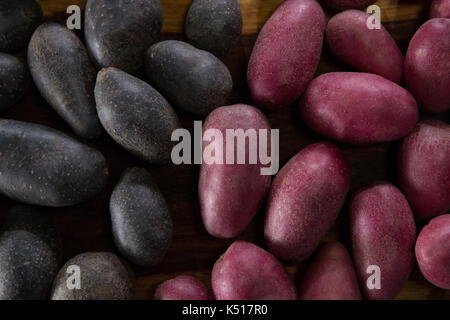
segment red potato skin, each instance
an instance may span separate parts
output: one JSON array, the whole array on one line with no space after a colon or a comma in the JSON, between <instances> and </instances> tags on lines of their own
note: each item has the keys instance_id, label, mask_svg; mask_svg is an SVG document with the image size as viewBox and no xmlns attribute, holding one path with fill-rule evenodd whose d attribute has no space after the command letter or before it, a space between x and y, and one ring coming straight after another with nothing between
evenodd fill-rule
<instances>
[{"instance_id":1,"label":"red potato skin","mask_svg":"<svg viewBox=\"0 0 450 320\"><path fill-rule=\"evenodd\" d=\"M361 296L356 275L351 258L346 248L341 244L336 242L326 244L320 248L311 264L308 268L305 274L299 290L299 300L360 300Z\"/></svg>"},{"instance_id":2,"label":"red potato skin","mask_svg":"<svg viewBox=\"0 0 450 320\"><path fill-rule=\"evenodd\" d=\"M398 153L398 181L400 188L405 195L409 202L417 219L422 221L426 221L450 210L450 126L444 122L438 121L425 121L418 124L413 132L403 140Z\"/></svg>"},{"instance_id":3,"label":"red potato skin","mask_svg":"<svg viewBox=\"0 0 450 320\"><path fill-rule=\"evenodd\" d=\"M212 300L214 299L212 295L200 281L191 276L182 275L166 281L159 285L155 293L154 300Z\"/></svg>"},{"instance_id":4,"label":"red potato skin","mask_svg":"<svg viewBox=\"0 0 450 320\"><path fill-rule=\"evenodd\" d=\"M420 269L425 278L431 283L436 286L445 289L450 290L450 214L444 214L433 219L423 228L418 237L415 248L416 258Z\"/></svg>"},{"instance_id":5,"label":"red potato skin","mask_svg":"<svg viewBox=\"0 0 450 320\"><path fill-rule=\"evenodd\" d=\"M376 2L376 0L321 0L320 2L328 9L332 10L333 11L341 11L351 9L365 9L372 4Z\"/></svg>"},{"instance_id":6,"label":"red potato skin","mask_svg":"<svg viewBox=\"0 0 450 320\"><path fill-rule=\"evenodd\" d=\"M430 10L429 17L430 19L435 18L450 18L450 0L434 0L431 5Z\"/></svg>"},{"instance_id":7,"label":"red potato skin","mask_svg":"<svg viewBox=\"0 0 450 320\"><path fill-rule=\"evenodd\" d=\"M366 145L396 140L408 134L414 127L418 120L418 108L413 96L406 90L394 83L380 76L366 73L342 72L332 72L320 76L313 80L304 95L300 103L300 113L303 120L312 130L321 135L332 139L354 145Z\"/></svg>"},{"instance_id":8,"label":"red potato skin","mask_svg":"<svg viewBox=\"0 0 450 320\"><path fill-rule=\"evenodd\" d=\"M251 55L248 66L247 78L252 97L257 106L269 109L276 109L290 104L302 94L311 80L319 63L322 48L325 25L325 16L321 7L315 0L285 0L277 9L265 24L259 34Z\"/></svg>"},{"instance_id":9,"label":"red potato skin","mask_svg":"<svg viewBox=\"0 0 450 320\"><path fill-rule=\"evenodd\" d=\"M437 18L429 20L419 28L411 40L406 54L405 65L405 75L406 85L408 89L415 97L419 106L423 111L431 113L439 113L450 110L450 19Z\"/></svg>"},{"instance_id":10,"label":"red potato skin","mask_svg":"<svg viewBox=\"0 0 450 320\"><path fill-rule=\"evenodd\" d=\"M380 29L369 30L365 24L370 16L365 12L357 10L347 10L332 17L329 21L326 30L326 37L328 45L334 55L344 62L352 66L359 71L377 74L395 83L401 83L403 79L404 59L400 50L390 35L382 25Z\"/></svg>"},{"instance_id":11,"label":"red potato skin","mask_svg":"<svg viewBox=\"0 0 450 320\"><path fill-rule=\"evenodd\" d=\"M340 150L329 142L322 142L308 146L292 158L281 170L274 180L268 198L265 220L265 239L270 252L280 259L291 261L301 261L307 258L315 250L324 234L330 229L343 205L349 188L350 175L348 163Z\"/></svg>"},{"instance_id":12,"label":"red potato skin","mask_svg":"<svg viewBox=\"0 0 450 320\"><path fill-rule=\"evenodd\" d=\"M294 282L281 263L273 256L268 252L257 246L248 242L242 241L235 241L219 259L215 264L212 271L212 285L215 296L217 300L297 300L297 291Z\"/></svg>"},{"instance_id":13,"label":"red potato skin","mask_svg":"<svg viewBox=\"0 0 450 320\"><path fill-rule=\"evenodd\" d=\"M410 207L405 197L395 186L385 182L379 182L360 190L352 199L350 205L350 224L354 263L363 296L368 299L394 299L401 290L408 279L412 269L414 260L413 251L416 234L414 218ZM368 275L367 268L371 265L376 265L380 267L381 275L381 289L368 289L367 284Z\"/></svg>"},{"instance_id":14,"label":"red potato skin","mask_svg":"<svg viewBox=\"0 0 450 320\"><path fill-rule=\"evenodd\" d=\"M231 238L235 237L244 231L259 209L269 189L271 180L270 176L261 175L260 169L263 165L257 164L237 164L225 164L226 155L225 146L226 129L235 129L242 128L244 131L251 128L268 130L268 136L267 146L270 147L270 125L264 114L256 108L246 105L234 105L215 109L207 118L203 127L203 134L210 128L220 130L224 138L223 154L224 164L207 164L203 162L201 166L198 190L202 217L205 228L211 235L220 238ZM203 142L203 148L212 142ZM237 143L235 143L235 155L237 148Z\"/></svg>"}]
</instances>

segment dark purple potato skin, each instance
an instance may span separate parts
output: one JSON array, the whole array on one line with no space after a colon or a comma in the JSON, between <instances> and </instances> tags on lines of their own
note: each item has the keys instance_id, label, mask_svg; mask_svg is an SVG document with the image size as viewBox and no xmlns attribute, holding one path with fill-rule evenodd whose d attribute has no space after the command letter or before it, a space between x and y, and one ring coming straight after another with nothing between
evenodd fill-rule
<instances>
[{"instance_id":1,"label":"dark purple potato skin","mask_svg":"<svg viewBox=\"0 0 450 320\"><path fill-rule=\"evenodd\" d=\"M6 111L21 100L29 86L29 78L27 69L24 63L17 58L11 55L3 53L0 53L0 114Z\"/></svg>"},{"instance_id":2,"label":"dark purple potato skin","mask_svg":"<svg viewBox=\"0 0 450 320\"><path fill-rule=\"evenodd\" d=\"M146 54L146 73L152 85L160 92L175 106L187 112L200 116L204 116L216 108L224 105L228 97L232 90L233 83L230 73L226 66L216 57L207 51L200 50L185 42L173 40L167 40L155 44L149 48Z\"/></svg>"},{"instance_id":3,"label":"dark purple potato skin","mask_svg":"<svg viewBox=\"0 0 450 320\"><path fill-rule=\"evenodd\" d=\"M42 20L42 11L40 5L34 0L2 0L0 3L0 51L10 53L18 51L25 48L33 32Z\"/></svg>"},{"instance_id":4,"label":"dark purple potato skin","mask_svg":"<svg viewBox=\"0 0 450 320\"><path fill-rule=\"evenodd\" d=\"M110 203L110 209L112 224L112 228L114 240L117 247L123 256L135 264L143 266L152 266L160 263L163 259L171 243L173 231L173 226L171 216L166 202L159 189L149 173L144 168L131 168L126 169L115 188L111 196Z\"/></svg>"},{"instance_id":5,"label":"dark purple potato skin","mask_svg":"<svg viewBox=\"0 0 450 320\"><path fill-rule=\"evenodd\" d=\"M36 30L31 39L28 49L28 63L33 80L42 95L61 117L66 121L76 134L84 138L97 138L101 133L101 128L96 111L93 92L95 84L96 71L90 62L85 47L75 34L63 26L55 23L44 23Z\"/></svg>"},{"instance_id":6,"label":"dark purple potato skin","mask_svg":"<svg viewBox=\"0 0 450 320\"><path fill-rule=\"evenodd\" d=\"M52 282L58 270L57 254L48 246L46 242L34 234L24 230L5 231L0 237L0 300L40 300L49 298Z\"/></svg>"},{"instance_id":7,"label":"dark purple potato skin","mask_svg":"<svg viewBox=\"0 0 450 320\"><path fill-rule=\"evenodd\" d=\"M240 6L237 0L193 0L186 17L185 32L188 39L191 44L200 49L210 52L222 60L231 49L237 45L242 33L242 15Z\"/></svg>"},{"instance_id":8,"label":"dark purple potato skin","mask_svg":"<svg viewBox=\"0 0 450 320\"><path fill-rule=\"evenodd\" d=\"M179 127L179 121L175 112L165 98L158 92L145 82L116 68L107 68L101 70L98 75L95 90L95 97L97 105L97 110L101 123L111 137L123 147L133 154L153 164L164 164L169 162L173 144L171 140L171 133Z\"/></svg>"},{"instance_id":9,"label":"dark purple potato skin","mask_svg":"<svg viewBox=\"0 0 450 320\"><path fill-rule=\"evenodd\" d=\"M94 149L83 144L61 132L45 126L13 120L0 119L0 193L20 202L42 206L57 207L71 206L87 200L101 191L105 182L108 173L105 159L101 153Z\"/></svg>"},{"instance_id":10,"label":"dark purple potato skin","mask_svg":"<svg viewBox=\"0 0 450 320\"><path fill-rule=\"evenodd\" d=\"M23 230L31 233L35 235L45 242L57 256L59 261L62 253L62 245L60 235L53 221L46 216L42 214L39 210L34 207L26 206L16 206L9 210L8 214L4 220L0 230L0 234L9 231Z\"/></svg>"},{"instance_id":11,"label":"dark purple potato skin","mask_svg":"<svg viewBox=\"0 0 450 320\"><path fill-rule=\"evenodd\" d=\"M86 5L85 14L85 39L88 51L92 59L99 69L112 66L133 74L144 64L145 53L148 48L159 39L163 21L163 14L161 4L159 0L135 0L131 1L115 0L88 0Z\"/></svg>"},{"instance_id":12,"label":"dark purple potato skin","mask_svg":"<svg viewBox=\"0 0 450 320\"><path fill-rule=\"evenodd\" d=\"M115 254L108 252L86 252L78 255L70 259L59 271L54 281L51 297L52 300L128 300L135 299L136 283L135 276L130 267ZM81 277L81 288L73 290L67 288L67 280L70 275L67 271L67 268L72 265L79 266Z\"/></svg>"}]
</instances>

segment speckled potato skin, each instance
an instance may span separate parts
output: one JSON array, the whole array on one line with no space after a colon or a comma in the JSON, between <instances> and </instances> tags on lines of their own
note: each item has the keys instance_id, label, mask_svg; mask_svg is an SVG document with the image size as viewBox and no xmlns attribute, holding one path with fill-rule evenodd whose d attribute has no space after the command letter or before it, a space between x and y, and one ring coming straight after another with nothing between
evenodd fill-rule
<instances>
[{"instance_id":1,"label":"speckled potato skin","mask_svg":"<svg viewBox=\"0 0 450 320\"><path fill-rule=\"evenodd\" d=\"M435 18L450 18L450 1L448 0L434 0L431 5L430 10L429 17L430 19Z\"/></svg>"},{"instance_id":2,"label":"speckled potato skin","mask_svg":"<svg viewBox=\"0 0 450 320\"><path fill-rule=\"evenodd\" d=\"M110 209L112 224L112 228L114 240L117 247L123 256L135 264L143 266L152 266L160 263L163 259L172 241L173 227L171 216L166 202L159 189L149 173L143 168L131 168L125 170L114 190L111 196L110 203Z\"/></svg>"},{"instance_id":3,"label":"speckled potato skin","mask_svg":"<svg viewBox=\"0 0 450 320\"><path fill-rule=\"evenodd\" d=\"M418 237L415 248L415 253L419 267L422 273L427 280L434 285L447 290L450 290L450 214L444 214L433 219L422 229Z\"/></svg>"},{"instance_id":4,"label":"speckled potato skin","mask_svg":"<svg viewBox=\"0 0 450 320\"><path fill-rule=\"evenodd\" d=\"M358 10L347 10L332 17L329 21L326 28L326 37L328 46L335 56L358 71L377 74L393 82L400 84L403 79L404 59L400 50L391 36L383 26L379 29L375 29L371 30L367 28L366 23L370 16L365 12Z\"/></svg>"},{"instance_id":5,"label":"speckled potato skin","mask_svg":"<svg viewBox=\"0 0 450 320\"><path fill-rule=\"evenodd\" d=\"M413 266L414 259L413 255L414 245L416 238L416 229L412 211L404 195L394 186L386 182L379 182L359 190L352 199L350 203L350 224L354 263L363 296L368 299L394 299L401 290L408 279ZM381 276L381 289L368 289L367 280L371 274L367 274L367 268L371 265L379 265Z\"/></svg>"},{"instance_id":6,"label":"speckled potato skin","mask_svg":"<svg viewBox=\"0 0 450 320\"><path fill-rule=\"evenodd\" d=\"M172 132L179 127L179 120L174 110L162 95L145 82L116 68L105 68L98 73L95 89L95 97L98 115L103 126L111 137L123 147L133 154L153 164L164 164L169 162L173 143L171 139Z\"/></svg>"},{"instance_id":7,"label":"speckled potato skin","mask_svg":"<svg viewBox=\"0 0 450 320\"><path fill-rule=\"evenodd\" d=\"M320 0L320 2L324 7L333 11L341 11L351 9L358 9L365 10L367 7L376 2L376 0Z\"/></svg>"},{"instance_id":8,"label":"speckled potato skin","mask_svg":"<svg viewBox=\"0 0 450 320\"><path fill-rule=\"evenodd\" d=\"M59 233L53 221L43 214L36 208L27 206L16 206L11 209L1 225L0 234L9 231L23 230L31 233L35 235L45 242L52 250L55 254L59 261L62 255L62 244Z\"/></svg>"},{"instance_id":9,"label":"speckled potato skin","mask_svg":"<svg viewBox=\"0 0 450 320\"><path fill-rule=\"evenodd\" d=\"M417 219L419 220L426 221L450 210L450 126L442 121L433 120L420 122L412 133L404 139L399 149L397 167L398 181L400 188L405 195L409 202Z\"/></svg>"},{"instance_id":10,"label":"speckled potato skin","mask_svg":"<svg viewBox=\"0 0 450 320\"><path fill-rule=\"evenodd\" d=\"M280 259L292 261L302 261L312 254L318 245L323 235L330 229L342 207L349 188L350 176L348 164L342 152L329 142L320 142L308 146L288 161L275 178L271 187L267 203L264 231L265 239L270 252Z\"/></svg>"},{"instance_id":11,"label":"speckled potato skin","mask_svg":"<svg viewBox=\"0 0 450 320\"><path fill-rule=\"evenodd\" d=\"M58 270L57 254L48 246L46 242L34 234L30 232L22 230L5 231L0 237L0 300L40 300L49 298L52 282Z\"/></svg>"},{"instance_id":12,"label":"speckled potato skin","mask_svg":"<svg viewBox=\"0 0 450 320\"><path fill-rule=\"evenodd\" d=\"M202 217L205 228L211 235L221 238L233 238L243 232L258 211L265 197L270 186L271 176L261 174L261 168L266 167L259 162L255 164L249 164L248 160L243 164L236 164L237 143L235 138L234 150L235 164L225 164L227 155L225 142L222 146L223 154L223 164L207 164L204 160L201 166L198 190ZM226 129L241 129L245 132L249 129L256 129L257 135L260 129L267 130L267 144L270 155L270 125L264 114L254 107L246 105L235 105L217 108L207 118L203 127L203 134L209 129L221 130L224 141L226 140ZM209 145L215 142L203 141L203 150ZM248 146L246 148L246 159L248 159Z\"/></svg>"},{"instance_id":13,"label":"speckled potato skin","mask_svg":"<svg viewBox=\"0 0 450 320\"><path fill-rule=\"evenodd\" d=\"M420 27L411 40L407 52L405 62L405 75L406 85L409 91L414 95L421 110L431 113L438 113L450 110L450 24L450 19L436 18L428 21Z\"/></svg>"},{"instance_id":14,"label":"speckled potato skin","mask_svg":"<svg viewBox=\"0 0 450 320\"><path fill-rule=\"evenodd\" d=\"M144 64L145 51L154 43L159 40L163 21L163 14L161 4L159 0L135 0L131 1L115 0L88 0L86 4L85 15L85 25L84 29L86 45L90 56L99 69L107 67L115 67L132 74L136 73Z\"/></svg>"},{"instance_id":15,"label":"speckled potato skin","mask_svg":"<svg viewBox=\"0 0 450 320\"><path fill-rule=\"evenodd\" d=\"M54 280L51 297L52 300L130 300L135 299L136 285L136 279L131 269L127 264L114 254L109 252L87 252L76 256L70 259L60 270ZM81 279L80 283L81 289L67 289L67 281L71 274L67 272L68 267L72 265L79 266Z\"/></svg>"},{"instance_id":16,"label":"speckled potato skin","mask_svg":"<svg viewBox=\"0 0 450 320\"><path fill-rule=\"evenodd\" d=\"M227 250L216 262L213 268L211 282L216 300L297 300L297 290L292 279L283 266L277 259L268 252L257 246L251 243L243 241L235 241Z\"/></svg>"},{"instance_id":17,"label":"speckled potato skin","mask_svg":"<svg viewBox=\"0 0 450 320\"><path fill-rule=\"evenodd\" d=\"M309 266L304 275L299 290L299 300L361 300L361 296L358 282L351 258L346 248L341 244L337 242L324 244L318 251L313 261Z\"/></svg>"},{"instance_id":18,"label":"speckled potato skin","mask_svg":"<svg viewBox=\"0 0 450 320\"><path fill-rule=\"evenodd\" d=\"M418 108L413 96L407 91L393 82L374 74L347 72L333 72L324 74L314 79L306 91L300 103L300 113L303 120L312 130L321 135L332 139L354 145L366 145L395 140L407 135L414 127L418 120Z\"/></svg>"},{"instance_id":19,"label":"speckled potato skin","mask_svg":"<svg viewBox=\"0 0 450 320\"><path fill-rule=\"evenodd\" d=\"M102 189L108 174L105 159L101 153L54 129L40 125L12 120L0 119L0 193L20 202L42 206L57 207L71 206L84 201L99 193Z\"/></svg>"},{"instance_id":20,"label":"speckled potato skin","mask_svg":"<svg viewBox=\"0 0 450 320\"><path fill-rule=\"evenodd\" d=\"M230 50L236 46L241 36L242 30L242 14L238 0L194 0L190 6L186 17L185 28L185 32L188 39L191 44L200 49L210 52L220 59L224 58Z\"/></svg>"},{"instance_id":21,"label":"speckled potato skin","mask_svg":"<svg viewBox=\"0 0 450 320\"><path fill-rule=\"evenodd\" d=\"M216 108L224 105L232 90L233 85L231 75L228 69L217 57L206 51L200 50L185 42L173 40L167 40L155 44L149 48L146 54L146 73L152 85L160 92L176 107L193 114L201 116L205 116Z\"/></svg>"},{"instance_id":22,"label":"speckled potato skin","mask_svg":"<svg viewBox=\"0 0 450 320\"><path fill-rule=\"evenodd\" d=\"M325 28L325 16L319 4L313 0L285 0L277 9L265 24L259 34L255 44L248 64L247 79L253 100L257 106L269 109L276 109L291 103L303 93L314 74L318 65L322 50L323 36Z\"/></svg>"},{"instance_id":23,"label":"speckled potato skin","mask_svg":"<svg viewBox=\"0 0 450 320\"><path fill-rule=\"evenodd\" d=\"M75 34L64 26L54 23L44 23L36 29L30 41L28 49L28 63L33 80L42 95L53 108L68 124L76 134L84 138L97 138L101 133L101 128L96 111L93 92L95 84L96 71L90 62L85 47Z\"/></svg>"},{"instance_id":24,"label":"speckled potato skin","mask_svg":"<svg viewBox=\"0 0 450 320\"><path fill-rule=\"evenodd\" d=\"M212 295L202 282L191 276L182 275L166 281L160 284L157 288L155 293L154 300L214 300Z\"/></svg>"},{"instance_id":25,"label":"speckled potato skin","mask_svg":"<svg viewBox=\"0 0 450 320\"><path fill-rule=\"evenodd\" d=\"M42 20L42 11L40 5L34 0L2 0L0 3L0 52L16 52L26 47L29 40L33 32Z\"/></svg>"},{"instance_id":26,"label":"speckled potato skin","mask_svg":"<svg viewBox=\"0 0 450 320\"><path fill-rule=\"evenodd\" d=\"M21 100L25 94L29 86L29 78L27 68L24 63L17 58L11 55L3 53L0 53L0 114L6 111Z\"/></svg>"}]
</instances>

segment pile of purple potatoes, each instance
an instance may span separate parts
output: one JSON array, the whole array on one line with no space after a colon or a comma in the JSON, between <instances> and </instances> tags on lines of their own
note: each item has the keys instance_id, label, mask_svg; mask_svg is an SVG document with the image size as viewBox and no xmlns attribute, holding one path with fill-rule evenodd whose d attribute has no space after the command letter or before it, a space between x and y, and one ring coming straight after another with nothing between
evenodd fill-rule
<instances>
[{"instance_id":1,"label":"pile of purple potatoes","mask_svg":"<svg viewBox=\"0 0 450 320\"><path fill-rule=\"evenodd\" d=\"M27 205L12 208L0 227L0 299L135 299L136 292L135 276L127 262L141 266L154 266L163 260L173 238L173 222L166 200L146 168L126 168L111 195L109 204L113 238L120 256L110 252L89 252L75 256L62 266L61 240L55 225L42 213L43 207L68 207L84 202L101 192L108 177L108 163L102 154L82 141L96 138L104 131L131 154L153 165L169 164L174 143L170 136L180 125L177 109L205 119L203 129L213 128L224 133L228 129L272 129L262 110L275 110L299 101L299 116L308 127L323 138L358 147L401 139L396 167L397 185L382 181L364 187L348 198L351 168L340 149L327 140L311 144L290 159L273 179L260 173L265 164L201 164L198 192L203 225L212 237L231 239L241 235L265 202L264 236L267 250L246 241L235 241L216 262L211 273L212 292L192 276L180 276L158 285L154 299L200 300L209 299L261 300L324 299L394 299L403 288L416 261L424 277L433 285L450 291L450 125L437 120L419 122L419 113L446 113L450 108L450 0L434 0L428 20L415 33L404 56L385 27L369 29L366 9L374 0L285 0L262 27L248 63L247 81L255 107L243 104L224 106L233 88L232 76L222 60L241 38L242 16L238 0L193 0L184 22L187 42L175 40L159 41L164 16L160 0L87 0L84 15L84 43L64 25L43 21L42 9L35 0L1 0L0 7L0 110L1 114L21 101L31 83L72 130L69 134L42 125L0 118L0 194ZM351 254L338 241L319 245L348 201ZM338 59L352 67L356 72L330 72L314 78L324 42ZM280 261L298 262L313 257L298 288ZM27 48L27 64L11 55ZM81 287L77 288L76 270L81 274ZM146 82L135 76L145 69ZM333 15L327 22L323 8ZM417 233L416 222L426 225ZM211 143L222 148L218 140Z\"/></svg>"}]
</instances>

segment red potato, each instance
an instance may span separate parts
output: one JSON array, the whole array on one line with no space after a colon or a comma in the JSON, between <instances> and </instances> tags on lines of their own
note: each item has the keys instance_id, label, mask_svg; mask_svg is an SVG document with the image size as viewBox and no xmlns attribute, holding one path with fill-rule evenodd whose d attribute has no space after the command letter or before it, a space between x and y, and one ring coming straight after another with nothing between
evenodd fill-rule
<instances>
[{"instance_id":1,"label":"red potato","mask_svg":"<svg viewBox=\"0 0 450 320\"><path fill-rule=\"evenodd\" d=\"M358 282L351 258L346 248L338 242L328 243L321 247L315 256L314 260L308 268L305 274L299 290L299 300L360 300L361 298Z\"/></svg>"},{"instance_id":2,"label":"red potato","mask_svg":"<svg viewBox=\"0 0 450 320\"><path fill-rule=\"evenodd\" d=\"M308 146L292 158L281 170L274 180L269 194L266 212L264 233L266 242L270 252L280 259L295 261L305 260L315 250L324 234L330 229L343 205L349 188L350 177L348 164L342 152L335 146L327 142L322 142Z\"/></svg>"},{"instance_id":3,"label":"red potato","mask_svg":"<svg viewBox=\"0 0 450 320\"><path fill-rule=\"evenodd\" d=\"M325 24L325 16L319 4L314 0L285 0L277 9L266 23L260 32L250 58L247 75L248 83L253 99L258 106L270 109L280 108L291 103L301 95L311 80L319 63L322 47Z\"/></svg>"},{"instance_id":4,"label":"red potato","mask_svg":"<svg viewBox=\"0 0 450 320\"><path fill-rule=\"evenodd\" d=\"M223 144L219 146L217 141L209 142L203 142L203 151L207 145L215 145L223 150L223 164L208 164L203 161L200 170L200 176L198 189L203 223L207 231L213 236L220 238L231 238L235 237L244 231L259 209L269 189L271 177L267 175L261 175L261 168L265 167L258 160L258 164L250 164L248 160L245 164L226 164L226 129L241 129L245 131L249 129L264 129L268 131L266 142L270 153L270 125L264 114L256 108L243 104L218 108L207 117L203 127L203 135L209 129L221 130L223 137ZM234 151L236 156L238 145L235 138ZM249 142L247 138L246 145L247 153Z\"/></svg>"},{"instance_id":5,"label":"red potato","mask_svg":"<svg viewBox=\"0 0 450 320\"><path fill-rule=\"evenodd\" d=\"M268 129L267 140L267 146L270 151L270 125L265 115L256 108L246 105L235 105L215 109L207 118L203 127L203 135L210 129L216 129L221 131L223 136L223 144L219 146L217 141L209 142L203 142L203 151L207 145L215 144L223 151L223 164L207 164L204 160L201 166L198 190L202 217L205 228L211 235L221 238L232 238L240 234L248 225L259 209L267 193L270 186L271 177L267 175L260 175L262 166L258 160L258 164L250 164L248 160L245 164L225 164L227 155L225 143L226 129L257 129ZM234 151L236 156L238 145L235 138ZM246 139L247 147L250 142ZM248 146L246 152L248 156Z\"/></svg>"},{"instance_id":6,"label":"red potato","mask_svg":"<svg viewBox=\"0 0 450 320\"><path fill-rule=\"evenodd\" d=\"M396 187L386 182L379 182L362 189L352 199L350 205L350 225L354 262L363 295L369 299L394 299L401 290L408 279L413 266L413 250L416 234L414 218L410 207L405 197ZM379 267L380 275L380 287L369 288L368 282L376 283L376 272L371 270L370 266Z\"/></svg>"},{"instance_id":7,"label":"red potato","mask_svg":"<svg viewBox=\"0 0 450 320\"><path fill-rule=\"evenodd\" d=\"M300 114L305 123L314 131L323 136L353 145L364 145L395 140L407 135L414 127L418 119L418 108L413 96L407 91L393 82L374 74L347 72L334 72L321 75L312 81L300 103Z\"/></svg>"},{"instance_id":8,"label":"red potato","mask_svg":"<svg viewBox=\"0 0 450 320\"><path fill-rule=\"evenodd\" d=\"M431 4L429 16L431 20L431 18L450 18L450 0L434 0L432 4Z\"/></svg>"},{"instance_id":9,"label":"red potato","mask_svg":"<svg viewBox=\"0 0 450 320\"><path fill-rule=\"evenodd\" d=\"M212 285L215 296L217 300L297 300L297 291L294 282L281 263L273 256L268 252L257 246L248 242L242 241L235 241L217 261L214 266L212 272Z\"/></svg>"},{"instance_id":10,"label":"red potato","mask_svg":"<svg viewBox=\"0 0 450 320\"><path fill-rule=\"evenodd\" d=\"M405 65L405 77L407 88L415 97L419 106L423 111L431 113L438 113L450 110L450 19L437 18L429 20L419 28L411 40L406 54Z\"/></svg>"},{"instance_id":11,"label":"red potato","mask_svg":"<svg viewBox=\"0 0 450 320\"><path fill-rule=\"evenodd\" d=\"M203 284L198 280L191 276L182 275L166 281L159 285L155 293L154 300L213 300L213 296Z\"/></svg>"},{"instance_id":12,"label":"red potato","mask_svg":"<svg viewBox=\"0 0 450 320\"><path fill-rule=\"evenodd\" d=\"M427 280L434 285L444 289L450 290L450 214L445 214L432 219L422 230L419 235L416 244L415 251L418 264L422 273Z\"/></svg>"},{"instance_id":13,"label":"red potato","mask_svg":"<svg viewBox=\"0 0 450 320\"><path fill-rule=\"evenodd\" d=\"M400 147L398 157L398 181L400 188L405 195L409 202L417 219L420 220L428 220L441 214L448 212L450 208L450 126L444 122L438 121L425 121L418 124L413 132L407 137L403 141Z\"/></svg>"},{"instance_id":14,"label":"red potato","mask_svg":"<svg viewBox=\"0 0 450 320\"><path fill-rule=\"evenodd\" d=\"M370 16L365 12L357 10L347 10L332 17L329 21L326 30L326 37L328 45L333 54L341 60L359 71L377 74L387 79L396 83L401 83L403 79L403 69L404 59L400 50L391 36L383 26L379 29L368 29L366 23Z\"/></svg>"},{"instance_id":15,"label":"red potato","mask_svg":"<svg viewBox=\"0 0 450 320\"><path fill-rule=\"evenodd\" d=\"M372 4L376 2L376 0L321 0L320 2L327 8L334 11L341 11L349 9L365 9Z\"/></svg>"}]
</instances>

